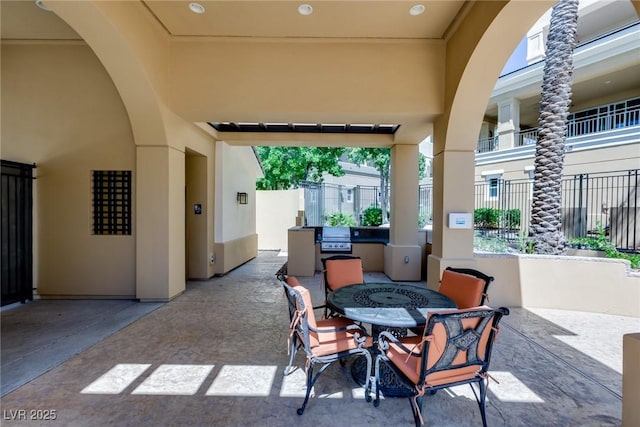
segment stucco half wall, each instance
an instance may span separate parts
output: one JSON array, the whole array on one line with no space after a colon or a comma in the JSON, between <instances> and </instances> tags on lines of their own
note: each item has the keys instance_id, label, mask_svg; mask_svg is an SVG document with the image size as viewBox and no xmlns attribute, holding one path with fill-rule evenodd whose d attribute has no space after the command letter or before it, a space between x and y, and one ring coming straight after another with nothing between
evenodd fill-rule
<instances>
[{"instance_id":1,"label":"stucco half wall","mask_svg":"<svg viewBox=\"0 0 640 427\"><path fill-rule=\"evenodd\" d=\"M215 262L216 268L215 274L224 274L252 259L257 256L258 248L258 236L256 233L240 238L220 243L215 243L215 248L216 258Z\"/></svg>"},{"instance_id":2,"label":"stucco half wall","mask_svg":"<svg viewBox=\"0 0 640 427\"><path fill-rule=\"evenodd\" d=\"M476 268L496 278L489 288L489 304L493 306L514 306L550 308L640 317L640 272L631 271L628 261L611 259L571 256L559 256L516 254L475 254Z\"/></svg>"}]
</instances>

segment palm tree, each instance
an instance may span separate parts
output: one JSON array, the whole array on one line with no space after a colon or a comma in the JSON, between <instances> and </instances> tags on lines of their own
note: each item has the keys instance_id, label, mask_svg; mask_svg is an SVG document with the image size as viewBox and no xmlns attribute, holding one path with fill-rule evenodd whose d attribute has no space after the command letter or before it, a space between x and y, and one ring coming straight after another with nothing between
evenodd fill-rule
<instances>
[{"instance_id":1,"label":"palm tree","mask_svg":"<svg viewBox=\"0 0 640 427\"><path fill-rule=\"evenodd\" d=\"M560 255L564 253L567 242L561 230L561 180L563 169L566 125L568 112L571 101L571 91L573 64L572 57L576 42L575 38L577 26L579 0L560 0L554 6L552 10L544 70L540 105L539 132L536 146L531 231L536 253Z\"/></svg>"}]
</instances>

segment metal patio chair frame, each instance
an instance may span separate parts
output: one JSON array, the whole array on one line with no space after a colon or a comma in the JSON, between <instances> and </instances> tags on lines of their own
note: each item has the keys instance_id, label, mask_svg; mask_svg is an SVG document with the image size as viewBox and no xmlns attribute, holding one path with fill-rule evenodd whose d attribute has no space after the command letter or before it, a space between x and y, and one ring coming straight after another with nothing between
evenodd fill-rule
<instances>
[{"instance_id":1,"label":"metal patio chair frame","mask_svg":"<svg viewBox=\"0 0 640 427\"><path fill-rule=\"evenodd\" d=\"M441 389L464 384L470 384L480 410L483 426L486 427L486 397L489 365L494 342L499 329L498 325L502 317L509 314L509 310L504 307L493 309L486 306L469 309L434 313L429 316L424 335L399 339L386 331L379 333L378 342L380 352L375 361L376 396L374 402L375 407L379 406L380 398L379 393L380 363L384 363L396 373L399 380L415 393L409 397L416 426L423 425L422 408L424 394L432 394ZM478 387L479 391L474 388L475 383Z\"/></svg>"},{"instance_id":2,"label":"metal patio chair frame","mask_svg":"<svg viewBox=\"0 0 640 427\"><path fill-rule=\"evenodd\" d=\"M362 327L343 317L315 320L310 295L307 289L301 285L295 277L279 275L278 278L282 284L287 298L290 320L288 350L290 355L289 362L283 373L285 376L294 371L293 364L297 350L302 349L306 356L306 390L304 402L297 410L298 415L302 415L307 405L312 388L320 376L334 361L339 360L342 364L347 356L365 356L367 363L367 380L365 386L365 398L367 402L371 401L371 385L372 357L369 349L373 344L372 339ZM321 364L320 368L314 373L315 364ZM336 349L328 352L326 347Z\"/></svg>"}]
</instances>

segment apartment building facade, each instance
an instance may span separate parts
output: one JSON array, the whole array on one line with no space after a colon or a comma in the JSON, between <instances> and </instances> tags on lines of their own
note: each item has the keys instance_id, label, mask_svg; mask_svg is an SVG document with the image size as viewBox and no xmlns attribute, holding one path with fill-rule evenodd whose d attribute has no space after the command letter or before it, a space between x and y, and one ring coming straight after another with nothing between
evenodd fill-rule
<instances>
[{"instance_id":1,"label":"apartment building facade","mask_svg":"<svg viewBox=\"0 0 640 427\"><path fill-rule=\"evenodd\" d=\"M574 84L565 145L563 191L563 216L564 232L569 238L585 236L599 229L609 234L618 247L633 250L640 248L638 173L640 166L640 22L630 2L585 0L580 3L576 49L574 53ZM548 31L550 13L546 13L531 29L522 43L526 62L522 67L501 75L490 98L480 132L475 160L476 206L491 207L505 211L519 210L522 229L526 230L531 202L536 142L538 134L538 112L544 63L544 48Z\"/></svg>"}]
</instances>

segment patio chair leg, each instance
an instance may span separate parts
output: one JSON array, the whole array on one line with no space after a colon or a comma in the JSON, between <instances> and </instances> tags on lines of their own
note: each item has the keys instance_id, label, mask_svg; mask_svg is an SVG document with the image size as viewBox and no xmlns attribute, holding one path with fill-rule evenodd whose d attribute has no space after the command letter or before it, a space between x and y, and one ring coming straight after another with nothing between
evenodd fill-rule
<instances>
[{"instance_id":1,"label":"patio chair leg","mask_svg":"<svg viewBox=\"0 0 640 427\"><path fill-rule=\"evenodd\" d=\"M375 374L374 379L376 387L375 388L375 398L373 402L374 407L378 407L380 402L380 388L379 377L380 363L380 359L376 357L375 366Z\"/></svg>"},{"instance_id":2,"label":"patio chair leg","mask_svg":"<svg viewBox=\"0 0 640 427\"><path fill-rule=\"evenodd\" d=\"M295 356L297 352L297 341L295 335L292 339L289 351L290 351L290 357L288 365L285 368L283 374L284 375L286 376L293 372L293 368L292 367Z\"/></svg>"},{"instance_id":3,"label":"patio chair leg","mask_svg":"<svg viewBox=\"0 0 640 427\"><path fill-rule=\"evenodd\" d=\"M482 421L483 423L483 427L487 427L486 414L486 385L484 380L482 380L478 383L479 385L479 396L477 396L477 400L481 414Z\"/></svg>"},{"instance_id":4,"label":"patio chair leg","mask_svg":"<svg viewBox=\"0 0 640 427\"><path fill-rule=\"evenodd\" d=\"M366 376L365 389L365 401L370 403L372 399L370 394L372 385L371 373L372 371L372 358L370 352L365 350L364 354L367 360ZM378 389L376 386L376 390Z\"/></svg>"},{"instance_id":5,"label":"patio chair leg","mask_svg":"<svg viewBox=\"0 0 640 427\"><path fill-rule=\"evenodd\" d=\"M307 404L313 384L312 378L313 372L313 365L312 363L309 367L307 374L307 388L305 396L305 398L301 407L297 409L297 413L298 415L302 415L303 414Z\"/></svg>"},{"instance_id":6,"label":"patio chair leg","mask_svg":"<svg viewBox=\"0 0 640 427\"><path fill-rule=\"evenodd\" d=\"M421 413L423 401L423 396L417 396L414 401L414 396L410 396L409 399L413 414L416 427L421 427L422 425Z\"/></svg>"},{"instance_id":7,"label":"patio chair leg","mask_svg":"<svg viewBox=\"0 0 640 427\"><path fill-rule=\"evenodd\" d=\"M311 391L315 383L319 377L324 371L326 369L330 366L330 363L327 363L322 366L314 376L313 373L313 362L309 367L307 375L307 388L305 398L303 403L301 407L297 411L297 415L302 415L305 409L309 399Z\"/></svg>"}]
</instances>

